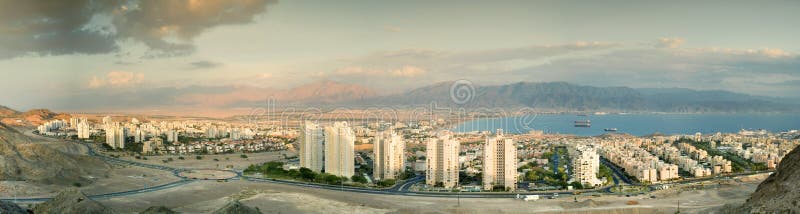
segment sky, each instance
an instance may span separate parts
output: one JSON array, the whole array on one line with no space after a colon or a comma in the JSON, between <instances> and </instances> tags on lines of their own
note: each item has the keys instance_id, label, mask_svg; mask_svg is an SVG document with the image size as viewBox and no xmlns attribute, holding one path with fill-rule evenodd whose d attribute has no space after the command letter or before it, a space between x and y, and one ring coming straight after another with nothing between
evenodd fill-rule
<instances>
[{"instance_id":1,"label":"sky","mask_svg":"<svg viewBox=\"0 0 800 214\"><path fill-rule=\"evenodd\" d=\"M0 0L0 104L15 108L96 109L110 99L148 100L154 103L177 99L187 91L198 93L246 87L285 89L323 80L362 85L382 93L395 93L443 81L466 80L482 85L496 85L522 81L539 82L562 81L591 86L625 86L637 88L663 88L678 87L702 90L725 90L749 94L798 99L800 89L800 29L796 26L800 16L800 1L313 1L235 0L201 1L196 0L32 1Z\"/></svg>"}]
</instances>

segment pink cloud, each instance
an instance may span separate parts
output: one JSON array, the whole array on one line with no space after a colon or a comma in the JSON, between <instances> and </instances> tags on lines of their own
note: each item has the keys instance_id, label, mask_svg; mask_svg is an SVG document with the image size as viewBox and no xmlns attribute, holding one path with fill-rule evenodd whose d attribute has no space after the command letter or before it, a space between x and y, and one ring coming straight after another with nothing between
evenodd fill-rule
<instances>
[{"instance_id":1,"label":"pink cloud","mask_svg":"<svg viewBox=\"0 0 800 214\"><path fill-rule=\"evenodd\" d=\"M144 80L144 74L140 73L120 71L112 71L107 73L105 77L92 76L89 82L88 86L89 88L112 87L126 87L131 86L142 83Z\"/></svg>"}]
</instances>

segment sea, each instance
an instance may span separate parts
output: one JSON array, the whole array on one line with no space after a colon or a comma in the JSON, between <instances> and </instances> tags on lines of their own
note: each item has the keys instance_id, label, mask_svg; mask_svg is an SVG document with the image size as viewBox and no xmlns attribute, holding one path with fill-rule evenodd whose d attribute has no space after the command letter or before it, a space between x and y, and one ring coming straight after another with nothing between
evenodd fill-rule
<instances>
[{"instance_id":1,"label":"sea","mask_svg":"<svg viewBox=\"0 0 800 214\"><path fill-rule=\"evenodd\" d=\"M694 134L698 132L705 134L720 132L725 133L736 133L742 130L766 130L772 132L780 132L800 129L800 114L615 114L593 115L557 114L532 114L519 116L498 118L484 118L467 121L453 126L451 131L457 132L494 131L498 129L503 129L505 133L527 133L532 130L539 130L549 134L569 134L581 136L595 136L610 133L604 129L616 129L616 133L627 133L632 135L641 136L657 133L666 134ZM591 127L575 127L575 121L586 121L590 121Z\"/></svg>"}]
</instances>

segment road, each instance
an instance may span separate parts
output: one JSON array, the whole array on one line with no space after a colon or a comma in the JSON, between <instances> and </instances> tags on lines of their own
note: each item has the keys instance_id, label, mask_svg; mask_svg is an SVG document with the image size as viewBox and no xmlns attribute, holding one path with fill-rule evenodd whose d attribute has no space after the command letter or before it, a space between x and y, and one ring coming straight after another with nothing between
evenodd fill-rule
<instances>
[{"instance_id":1,"label":"road","mask_svg":"<svg viewBox=\"0 0 800 214\"><path fill-rule=\"evenodd\" d=\"M638 185L638 182L635 182L626 176L624 172L618 167L617 166L606 159L602 157L600 157L600 163L604 165L611 169L615 176L614 181L615 179L615 184L618 184L617 178L621 179L625 184L631 185L633 184Z\"/></svg>"}]
</instances>

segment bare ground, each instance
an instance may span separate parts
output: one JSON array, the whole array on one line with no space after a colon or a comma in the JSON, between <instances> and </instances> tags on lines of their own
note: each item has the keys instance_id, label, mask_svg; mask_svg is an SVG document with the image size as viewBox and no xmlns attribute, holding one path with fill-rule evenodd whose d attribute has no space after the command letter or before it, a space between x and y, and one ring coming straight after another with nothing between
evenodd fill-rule
<instances>
[{"instance_id":1,"label":"bare ground","mask_svg":"<svg viewBox=\"0 0 800 214\"><path fill-rule=\"evenodd\" d=\"M249 206L257 207L266 213L528 213L532 212L547 213L675 213L680 202L681 212L696 213L712 213L727 203L742 202L753 191L757 183L740 183L696 190L692 189L675 188L670 192L657 192L657 199L651 199L647 196L634 197L616 196L577 196L577 204L570 195L559 199L546 199L528 202L512 199L494 199L464 198L460 199L366 194L358 193L344 193L337 191L306 188L275 184L240 181L225 182L201 181L176 188L127 197L99 201L120 211L134 212L143 210L150 206L163 205L176 210L188 213L208 213L232 200L239 200ZM637 205L628 205L629 201L636 201Z\"/></svg>"}]
</instances>

